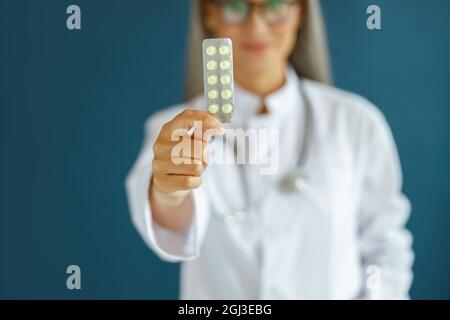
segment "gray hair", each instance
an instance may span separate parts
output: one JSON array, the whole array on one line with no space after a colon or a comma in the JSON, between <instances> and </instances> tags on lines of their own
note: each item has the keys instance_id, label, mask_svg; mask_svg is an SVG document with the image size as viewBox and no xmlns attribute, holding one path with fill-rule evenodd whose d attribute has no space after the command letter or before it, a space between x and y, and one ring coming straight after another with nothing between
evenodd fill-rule
<instances>
[{"instance_id":1,"label":"gray hair","mask_svg":"<svg viewBox=\"0 0 450 320\"><path fill-rule=\"evenodd\" d=\"M290 62L299 76L330 85L332 81L330 67L326 33L319 1L317 0L303 0L303 8L304 12L302 25L298 33L298 38L296 44L290 57ZM200 0L192 0L191 13L190 31L188 39L188 53L187 70L185 88L185 98L189 99L202 92L203 88L202 59L201 45L203 40L209 37L202 22L201 15Z\"/></svg>"}]
</instances>

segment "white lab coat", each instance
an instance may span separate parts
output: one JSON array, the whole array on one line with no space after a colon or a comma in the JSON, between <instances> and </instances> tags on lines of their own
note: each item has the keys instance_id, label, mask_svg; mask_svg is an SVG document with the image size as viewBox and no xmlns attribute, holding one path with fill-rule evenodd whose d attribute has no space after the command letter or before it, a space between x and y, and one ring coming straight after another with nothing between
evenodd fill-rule
<instances>
[{"instance_id":1,"label":"white lab coat","mask_svg":"<svg viewBox=\"0 0 450 320\"><path fill-rule=\"evenodd\" d=\"M257 166L247 166L244 172L249 185L250 208L246 207L238 165L209 165L204 173L202 186L193 193L196 208L192 225L184 232L172 232L154 223L148 201L148 188L151 176L152 146L163 124L187 107L204 108L202 97L197 97L192 103L172 107L152 115L146 125L146 137L140 154L126 181L126 186L133 223L146 243L161 259L171 262L181 261L181 299L341 299L374 298L399 299L407 298L412 278L411 267L413 258L411 234L404 228L411 207L401 192L402 180L400 167L395 145L387 123L377 108L359 96L308 80L300 81L292 68L288 68L286 85L265 99L265 103L270 112L264 116L255 114L262 103L258 97L236 86L236 109L231 128L276 128L280 130L280 168L277 174L270 176L261 176ZM307 134L311 141L304 172L309 187L302 193L286 193L279 190L276 183L297 166L296 159L301 144L305 105L299 90L301 84L311 103L313 135ZM262 141L259 149L269 148Z\"/></svg>"}]
</instances>

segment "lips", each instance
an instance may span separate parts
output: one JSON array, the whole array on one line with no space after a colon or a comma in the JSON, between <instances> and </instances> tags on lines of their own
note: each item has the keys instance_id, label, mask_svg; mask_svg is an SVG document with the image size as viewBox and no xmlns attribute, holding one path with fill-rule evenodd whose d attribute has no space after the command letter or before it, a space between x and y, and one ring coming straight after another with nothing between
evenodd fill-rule
<instances>
[{"instance_id":1,"label":"lips","mask_svg":"<svg viewBox=\"0 0 450 320\"><path fill-rule=\"evenodd\" d=\"M265 43L259 42L256 42L252 43L247 43L243 44L243 48L248 51L256 53L261 52L267 49L268 47L269 46Z\"/></svg>"}]
</instances>

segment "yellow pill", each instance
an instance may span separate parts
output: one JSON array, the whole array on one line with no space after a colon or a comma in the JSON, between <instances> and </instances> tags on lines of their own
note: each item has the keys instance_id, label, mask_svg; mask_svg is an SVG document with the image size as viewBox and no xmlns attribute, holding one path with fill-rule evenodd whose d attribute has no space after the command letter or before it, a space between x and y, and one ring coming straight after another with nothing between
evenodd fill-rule
<instances>
[{"instance_id":1,"label":"yellow pill","mask_svg":"<svg viewBox=\"0 0 450 320\"><path fill-rule=\"evenodd\" d=\"M212 75L208 77L207 80L208 84L213 85L215 85L216 84L218 80L217 76Z\"/></svg>"},{"instance_id":2,"label":"yellow pill","mask_svg":"<svg viewBox=\"0 0 450 320\"><path fill-rule=\"evenodd\" d=\"M218 93L217 90L212 90L208 92L208 97L211 99L216 99L218 97Z\"/></svg>"},{"instance_id":3,"label":"yellow pill","mask_svg":"<svg viewBox=\"0 0 450 320\"><path fill-rule=\"evenodd\" d=\"M231 76L229 75L225 75L221 76L220 80L223 85L225 85L231 83Z\"/></svg>"},{"instance_id":4,"label":"yellow pill","mask_svg":"<svg viewBox=\"0 0 450 320\"><path fill-rule=\"evenodd\" d=\"M231 90L223 90L221 93L222 98L225 99L230 99L232 97L232 93Z\"/></svg>"},{"instance_id":5,"label":"yellow pill","mask_svg":"<svg viewBox=\"0 0 450 320\"><path fill-rule=\"evenodd\" d=\"M233 106L231 104L227 103L228 104L224 104L222 107L222 112L225 114L231 113L233 109Z\"/></svg>"},{"instance_id":6,"label":"yellow pill","mask_svg":"<svg viewBox=\"0 0 450 320\"><path fill-rule=\"evenodd\" d=\"M219 49L219 53L222 55L226 55L229 54L230 50L229 47L224 45L225 46L221 46Z\"/></svg>"},{"instance_id":7,"label":"yellow pill","mask_svg":"<svg viewBox=\"0 0 450 320\"><path fill-rule=\"evenodd\" d=\"M208 60L206 67L207 65L207 69L211 71L216 69L217 67L217 62L213 60L209 61Z\"/></svg>"},{"instance_id":8,"label":"yellow pill","mask_svg":"<svg viewBox=\"0 0 450 320\"><path fill-rule=\"evenodd\" d=\"M211 56L215 55L217 51L216 47L212 46L210 46L206 49L206 53L210 56Z\"/></svg>"},{"instance_id":9,"label":"yellow pill","mask_svg":"<svg viewBox=\"0 0 450 320\"><path fill-rule=\"evenodd\" d=\"M209 112L215 114L213 113L217 113L219 109L219 106L217 104L213 104L209 106L208 109Z\"/></svg>"},{"instance_id":10,"label":"yellow pill","mask_svg":"<svg viewBox=\"0 0 450 320\"><path fill-rule=\"evenodd\" d=\"M220 63L220 67L222 70L226 70L230 68L231 64L229 61L225 60L226 61L221 61Z\"/></svg>"}]
</instances>

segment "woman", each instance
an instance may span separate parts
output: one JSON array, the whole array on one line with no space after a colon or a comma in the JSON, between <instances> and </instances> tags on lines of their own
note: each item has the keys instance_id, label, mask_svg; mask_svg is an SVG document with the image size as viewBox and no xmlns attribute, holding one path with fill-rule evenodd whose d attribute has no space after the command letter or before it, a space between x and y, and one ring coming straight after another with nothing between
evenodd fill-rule
<instances>
[{"instance_id":1,"label":"woman","mask_svg":"<svg viewBox=\"0 0 450 320\"><path fill-rule=\"evenodd\" d=\"M394 142L387 124L380 112L365 99L331 87L326 44L319 4L316 0L238 0L226 1L204 0L193 4L187 91L189 96L197 95L187 103L158 112L146 124L146 139L140 155L128 177L126 185L134 224L147 244L165 261L183 261L181 272L181 299L304 299L407 298L412 276L411 236L404 226L409 214L409 203L401 192L401 171ZM203 157L190 154L191 163L176 165L170 157L176 141L171 141L171 135L175 129L192 127L196 119L212 135L220 135L224 127L217 119L206 112L202 95L201 41L206 37L231 38L233 42L236 110L228 129L279 129L279 167L275 175L263 176L254 166L207 164ZM294 176L298 191L287 192L279 186ZM202 150L205 155L212 142L200 134L193 134L192 139L202 139ZM269 151L270 145L258 143L261 152Z\"/></svg>"}]
</instances>

